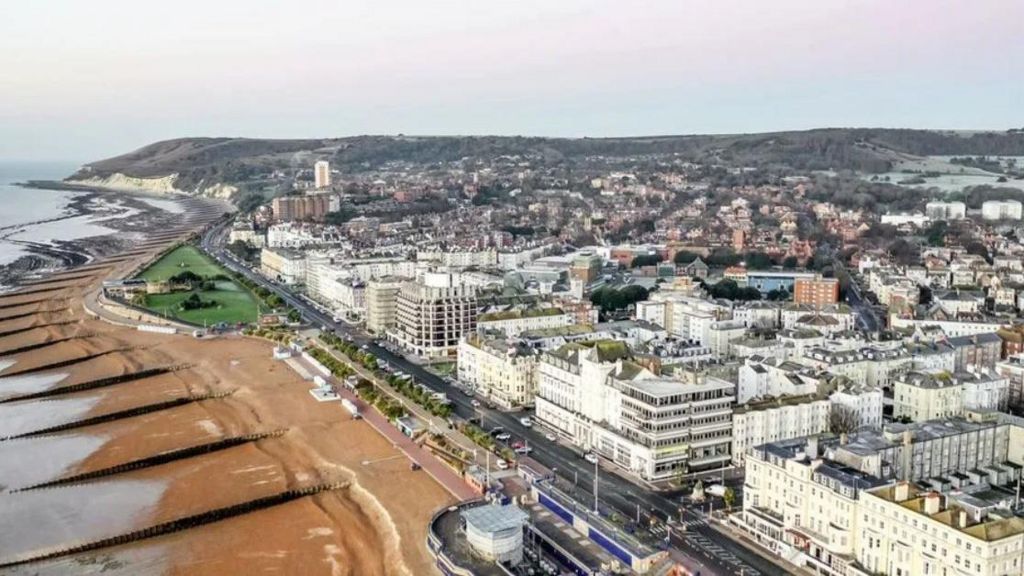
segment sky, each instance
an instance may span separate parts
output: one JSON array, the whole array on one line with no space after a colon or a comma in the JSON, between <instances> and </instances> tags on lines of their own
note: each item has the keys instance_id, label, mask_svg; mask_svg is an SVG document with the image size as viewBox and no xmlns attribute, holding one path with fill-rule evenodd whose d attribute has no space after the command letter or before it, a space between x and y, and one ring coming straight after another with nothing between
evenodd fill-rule
<instances>
[{"instance_id":1,"label":"sky","mask_svg":"<svg viewBox=\"0 0 1024 576\"><path fill-rule=\"evenodd\" d=\"M189 136L328 137L367 134L474 134L582 136L755 132L832 126L980 129L1024 128L1024 2L1017 0L516 0L178 0L168 3L134 0L5 0L0 16L0 159L92 160L121 154L157 140Z\"/></svg>"}]
</instances>

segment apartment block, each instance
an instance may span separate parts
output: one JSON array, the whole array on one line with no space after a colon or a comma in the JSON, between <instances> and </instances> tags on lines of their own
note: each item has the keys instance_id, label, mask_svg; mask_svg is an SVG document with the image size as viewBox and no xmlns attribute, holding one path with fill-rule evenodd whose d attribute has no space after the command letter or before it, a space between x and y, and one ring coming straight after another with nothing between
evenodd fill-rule
<instances>
[{"instance_id":1,"label":"apartment block","mask_svg":"<svg viewBox=\"0 0 1024 576\"><path fill-rule=\"evenodd\" d=\"M510 409L533 406L537 383L538 352L519 342L507 339L503 336L493 337L483 336L475 333L465 335L459 343L458 352L458 379L462 382L471 385L476 392L491 400L503 409Z\"/></svg>"},{"instance_id":2,"label":"apartment block","mask_svg":"<svg viewBox=\"0 0 1024 576\"><path fill-rule=\"evenodd\" d=\"M815 306L825 306L835 304L839 301L839 281L835 278L818 278L797 278L794 283L794 302L797 304L805 304Z\"/></svg>"},{"instance_id":3,"label":"apartment block","mask_svg":"<svg viewBox=\"0 0 1024 576\"><path fill-rule=\"evenodd\" d=\"M475 330L478 314L476 293L473 287L461 283L459 275L446 273L428 272L413 281L404 282L397 296L395 326L389 333L389 338L407 350L424 358L451 357L456 355L459 342L463 335Z\"/></svg>"},{"instance_id":4,"label":"apartment block","mask_svg":"<svg viewBox=\"0 0 1024 576\"><path fill-rule=\"evenodd\" d=\"M743 511L731 519L767 549L786 560L814 572L833 576L914 575L1021 574L1021 565L1014 563L1024 549L1024 521L1016 514L1013 489L1021 470L1023 430L1019 421L1003 419L982 422L948 419L909 425L896 424L847 436L802 438L765 444L749 450L746 457Z\"/></svg>"},{"instance_id":5,"label":"apartment block","mask_svg":"<svg viewBox=\"0 0 1024 576\"><path fill-rule=\"evenodd\" d=\"M477 329L479 333L492 332L499 332L508 337L514 337L526 331L553 329L568 326L575 324L576 316L565 312L558 308L532 308L530 309L520 309L493 311L487 311L480 314L477 321Z\"/></svg>"},{"instance_id":6,"label":"apartment block","mask_svg":"<svg viewBox=\"0 0 1024 576\"><path fill-rule=\"evenodd\" d=\"M401 290L402 284L408 279L399 277L381 277L368 282L365 295L366 307L366 326L369 331L379 335L386 334L395 324L397 316L397 305L398 295Z\"/></svg>"},{"instance_id":7,"label":"apartment block","mask_svg":"<svg viewBox=\"0 0 1024 576\"><path fill-rule=\"evenodd\" d=\"M304 283L306 279L306 257L304 253L288 249L279 248L275 249L264 247L260 253L261 271L267 277L285 284L293 285Z\"/></svg>"},{"instance_id":8,"label":"apartment block","mask_svg":"<svg viewBox=\"0 0 1024 576\"><path fill-rule=\"evenodd\" d=\"M734 399L734 384L714 377L700 377L689 383L658 375L649 367L632 361L627 345L616 340L569 344L542 356L538 369L538 389L536 401L536 417L583 450L594 451L624 470L647 480L667 480L680 472L711 469L726 465L730 461L732 404Z\"/></svg>"}]
</instances>

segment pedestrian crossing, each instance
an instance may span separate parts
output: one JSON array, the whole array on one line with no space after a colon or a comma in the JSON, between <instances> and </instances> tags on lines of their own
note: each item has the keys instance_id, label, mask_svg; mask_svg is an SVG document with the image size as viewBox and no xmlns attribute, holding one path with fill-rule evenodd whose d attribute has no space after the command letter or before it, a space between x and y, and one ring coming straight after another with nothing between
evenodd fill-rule
<instances>
[{"instance_id":1,"label":"pedestrian crossing","mask_svg":"<svg viewBox=\"0 0 1024 576\"><path fill-rule=\"evenodd\" d=\"M707 526L707 521L703 519L695 519L693 520L686 520L682 522L674 522L671 529L674 532L679 532L683 529L691 529L696 527ZM650 532L655 535L660 537L664 537L669 533L669 528L666 524L660 523L650 528Z\"/></svg>"},{"instance_id":2,"label":"pedestrian crossing","mask_svg":"<svg viewBox=\"0 0 1024 576\"><path fill-rule=\"evenodd\" d=\"M761 573L741 560L732 553L717 544L705 536L698 534L688 534L683 537L689 545L696 549L700 550L707 555L715 558L739 570L746 576L756 576Z\"/></svg>"}]
</instances>

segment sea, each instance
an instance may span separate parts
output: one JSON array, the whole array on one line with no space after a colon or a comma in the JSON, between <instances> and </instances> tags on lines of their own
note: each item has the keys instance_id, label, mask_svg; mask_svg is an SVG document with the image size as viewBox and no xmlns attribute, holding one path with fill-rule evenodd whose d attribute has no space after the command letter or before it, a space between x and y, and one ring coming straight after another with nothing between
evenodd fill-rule
<instances>
[{"instance_id":1,"label":"sea","mask_svg":"<svg viewBox=\"0 0 1024 576\"><path fill-rule=\"evenodd\" d=\"M15 242L20 240L48 242L54 240L70 240L90 236L111 233L109 229L83 222L70 222L61 219L61 226L47 226L46 221L68 214L68 206L80 192L26 188L15 184L29 180L60 180L74 172L79 166L72 162L14 162L0 160L0 266L10 263L28 252L25 247Z\"/></svg>"}]
</instances>

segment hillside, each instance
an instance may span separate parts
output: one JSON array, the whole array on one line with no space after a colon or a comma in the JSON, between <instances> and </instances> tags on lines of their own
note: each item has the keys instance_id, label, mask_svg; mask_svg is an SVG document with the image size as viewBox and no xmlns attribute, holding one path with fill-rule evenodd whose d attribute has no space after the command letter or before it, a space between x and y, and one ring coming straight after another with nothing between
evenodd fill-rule
<instances>
[{"instance_id":1,"label":"hillside","mask_svg":"<svg viewBox=\"0 0 1024 576\"><path fill-rule=\"evenodd\" d=\"M836 129L733 135L696 135L618 138L558 138L478 136L361 136L331 139L282 140L237 138L183 138L155 143L123 155L91 163L67 180L117 188L150 188L156 191L180 190L188 193L226 196L276 170L308 168L315 159L329 159L333 166L349 173L373 170L387 163L402 162L424 166L469 160L485 163L508 155L528 159L533 167L560 166L585 167L592 162L618 159L671 157L736 166L775 167L796 170L853 170L869 173L884 173L909 156L948 155L980 156L991 155L1024 156L1024 130L1000 132L954 132L896 129Z\"/></svg>"}]
</instances>

